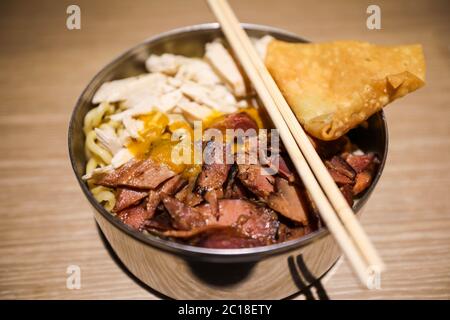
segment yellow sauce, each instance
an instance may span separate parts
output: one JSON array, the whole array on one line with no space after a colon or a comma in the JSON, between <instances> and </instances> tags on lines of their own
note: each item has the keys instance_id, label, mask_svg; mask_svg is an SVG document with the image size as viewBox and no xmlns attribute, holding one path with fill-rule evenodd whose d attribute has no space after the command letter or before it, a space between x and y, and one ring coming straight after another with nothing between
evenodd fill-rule
<instances>
[{"instance_id":1,"label":"yellow sauce","mask_svg":"<svg viewBox=\"0 0 450 320\"><path fill-rule=\"evenodd\" d=\"M172 170L177 173L181 173L185 170L187 165L182 163L181 164L177 164L172 161L172 153L173 147L179 142L174 142L167 140L162 139L155 143L154 143L150 151L149 156L154 160L159 163L165 164Z\"/></svg>"},{"instance_id":2,"label":"yellow sauce","mask_svg":"<svg viewBox=\"0 0 450 320\"><path fill-rule=\"evenodd\" d=\"M202 120L202 125L204 129L209 127L214 124L217 120L224 116L225 114L219 111L215 110L213 110L206 118Z\"/></svg>"},{"instance_id":3,"label":"yellow sauce","mask_svg":"<svg viewBox=\"0 0 450 320\"><path fill-rule=\"evenodd\" d=\"M153 143L154 143L161 139L161 137L164 132L167 125L169 121L166 115L162 113L157 111L150 112L151 113L137 117L137 119L143 121L144 125L143 129L139 133L141 139L133 139L127 146L128 150L137 158L145 158L148 154Z\"/></svg>"},{"instance_id":4,"label":"yellow sauce","mask_svg":"<svg viewBox=\"0 0 450 320\"><path fill-rule=\"evenodd\" d=\"M174 122L168 126L168 130L173 133L177 130L180 129L184 129L188 131L189 133L193 133L193 130L190 124L184 121L176 121Z\"/></svg>"}]
</instances>

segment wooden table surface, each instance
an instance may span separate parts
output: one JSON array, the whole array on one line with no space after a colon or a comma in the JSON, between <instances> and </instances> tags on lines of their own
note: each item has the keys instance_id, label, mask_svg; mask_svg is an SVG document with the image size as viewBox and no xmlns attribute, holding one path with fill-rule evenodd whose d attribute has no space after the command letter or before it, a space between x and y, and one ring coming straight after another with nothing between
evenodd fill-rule
<instances>
[{"instance_id":1,"label":"wooden table surface","mask_svg":"<svg viewBox=\"0 0 450 320\"><path fill-rule=\"evenodd\" d=\"M78 96L96 72L119 53L148 37L177 27L213 21L213 17L203 1L75 1L81 8L81 30L66 30L66 8L73 1L0 1L0 219L0 298L45 299L156 299L159 295L141 286L126 274L112 258L102 242L91 212L70 168L67 149L67 129L70 114ZM331 299L418 298L450 298L450 59L450 13L448 1L310 1L278 0L244 1L232 0L231 4L242 21L270 25L289 30L313 41L324 41L336 39L356 39L386 44L423 43L427 65L427 87L395 102L386 109L390 137L388 158L383 175L363 214L363 224L387 264L388 270L382 277L382 290L364 290L357 284L345 259L324 282L326 293ZM380 5L382 14L382 29L373 31L366 28L366 7L373 3ZM81 269L81 290L66 289L66 267L77 264Z\"/></svg>"}]
</instances>

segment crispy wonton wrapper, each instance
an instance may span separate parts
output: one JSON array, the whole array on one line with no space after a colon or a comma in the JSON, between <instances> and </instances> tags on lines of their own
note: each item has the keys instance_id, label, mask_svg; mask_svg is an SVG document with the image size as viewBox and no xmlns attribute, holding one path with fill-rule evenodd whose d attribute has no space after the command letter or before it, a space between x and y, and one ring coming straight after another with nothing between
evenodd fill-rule
<instances>
[{"instance_id":1,"label":"crispy wonton wrapper","mask_svg":"<svg viewBox=\"0 0 450 320\"><path fill-rule=\"evenodd\" d=\"M294 112L306 131L311 135L322 140L333 140L339 138L348 131L361 123L392 101L405 95L423 86L425 78L425 63L421 45L398 46L394 47L373 45L365 42L349 41L340 41L316 44L290 43L274 40L268 45L265 63Z\"/></svg>"}]
</instances>

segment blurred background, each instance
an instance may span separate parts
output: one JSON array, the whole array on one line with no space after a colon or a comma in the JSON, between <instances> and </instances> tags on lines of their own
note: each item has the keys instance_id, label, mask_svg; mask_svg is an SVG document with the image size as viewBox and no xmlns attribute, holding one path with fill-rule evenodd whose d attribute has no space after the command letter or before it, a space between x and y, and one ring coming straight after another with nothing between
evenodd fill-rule
<instances>
[{"instance_id":1,"label":"blurred background","mask_svg":"<svg viewBox=\"0 0 450 320\"><path fill-rule=\"evenodd\" d=\"M203 0L125 1L17 1L1 0L0 5L0 253L0 298L49 299L159 298L158 294L139 285L112 258L102 242L89 208L71 170L67 150L67 132L70 115L77 98L93 76L106 64L123 51L151 36L177 27L215 21L206 4ZM288 30L314 42L348 39L362 40L380 44L397 44L420 43L424 46L427 66L427 86L385 108L390 135L388 160L382 177L363 214L363 224L386 262L388 269L381 282L382 289L374 291L363 290L358 284L344 260L322 282L328 298L450 298L450 205L448 197L450 185L450 2L446 0L394 1L331 0L313 1L287 0L244 1L229 0L241 21L269 25ZM377 4L381 10L381 30L369 30L366 25L367 6ZM81 30L67 30L67 6L77 4L81 10ZM81 270L81 290L69 290L66 286L68 265L78 265Z\"/></svg>"}]
</instances>

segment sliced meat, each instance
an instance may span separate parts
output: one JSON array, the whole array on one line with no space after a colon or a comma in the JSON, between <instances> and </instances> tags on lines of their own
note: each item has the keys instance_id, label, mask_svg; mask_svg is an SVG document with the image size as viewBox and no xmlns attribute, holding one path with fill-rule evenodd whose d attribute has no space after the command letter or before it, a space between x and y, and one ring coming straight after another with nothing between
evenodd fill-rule
<instances>
[{"instance_id":1,"label":"sliced meat","mask_svg":"<svg viewBox=\"0 0 450 320\"><path fill-rule=\"evenodd\" d=\"M332 169L328 168L328 170L334 181L340 186L349 184L353 184L353 180L342 174Z\"/></svg>"},{"instance_id":2,"label":"sliced meat","mask_svg":"<svg viewBox=\"0 0 450 320\"><path fill-rule=\"evenodd\" d=\"M231 189L227 189L226 192L227 192L225 197L227 198L234 199L240 199L247 198L247 191L240 181L236 180L234 184L232 185Z\"/></svg>"},{"instance_id":3,"label":"sliced meat","mask_svg":"<svg viewBox=\"0 0 450 320\"><path fill-rule=\"evenodd\" d=\"M278 174L289 181L289 182L293 182L295 181L295 177L294 173L290 170L282 156L278 155L276 157L277 159L269 163L269 166L273 168L274 167L276 162L278 162Z\"/></svg>"},{"instance_id":4,"label":"sliced meat","mask_svg":"<svg viewBox=\"0 0 450 320\"><path fill-rule=\"evenodd\" d=\"M369 170L365 170L365 171L358 173L356 177L354 186L353 187L353 193L355 196L359 194L365 190L369 187L372 181L373 177L373 173Z\"/></svg>"},{"instance_id":5,"label":"sliced meat","mask_svg":"<svg viewBox=\"0 0 450 320\"><path fill-rule=\"evenodd\" d=\"M182 175L178 175L171 178L162 184L159 188L154 190L150 190L148 200L146 205L147 211L154 212L160 203L164 195L172 195L184 185L186 181L180 176Z\"/></svg>"},{"instance_id":6,"label":"sliced meat","mask_svg":"<svg viewBox=\"0 0 450 320\"><path fill-rule=\"evenodd\" d=\"M148 195L148 199L146 205L146 209L149 211L154 213L149 217L150 219L153 215L158 206L162 199L162 194L160 191L161 187L160 189L152 190L149 191Z\"/></svg>"},{"instance_id":7,"label":"sliced meat","mask_svg":"<svg viewBox=\"0 0 450 320\"><path fill-rule=\"evenodd\" d=\"M164 197L163 202L165 207L173 219L172 223L175 229L187 231L201 227L214 225L235 227L242 235L255 239L263 239L266 241L274 241L278 225L277 215L271 210L267 208L258 206L246 200L230 199L223 199L219 201L219 215L217 219L213 214L209 204L200 205L194 208L188 206L174 198L170 197Z\"/></svg>"},{"instance_id":8,"label":"sliced meat","mask_svg":"<svg viewBox=\"0 0 450 320\"><path fill-rule=\"evenodd\" d=\"M307 199L299 186L290 183L283 178L277 177L275 185L276 187L276 192L270 195L267 200L268 205L274 210L286 217L294 221L301 223L305 226L308 225L308 214L309 208Z\"/></svg>"},{"instance_id":9,"label":"sliced meat","mask_svg":"<svg viewBox=\"0 0 450 320\"><path fill-rule=\"evenodd\" d=\"M168 211L162 211L161 213L157 214L156 214L150 219L145 221L144 225L143 226L146 230L150 230L152 231L156 230L161 231L165 231L173 229L170 215L166 212Z\"/></svg>"},{"instance_id":10,"label":"sliced meat","mask_svg":"<svg viewBox=\"0 0 450 320\"><path fill-rule=\"evenodd\" d=\"M130 207L121 211L117 214L117 217L123 222L132 228L136 230L141 230L143 226L145 221L149 218L149 215L144 205L138 205L136 206Z\"/></svg>"},{"instance_id":11,"label":"sliced meat","mask_svg":"<svg viewBox=\"0 0 450 320\"><path fill-rule=\"evenodd\" d=\"M217 216L218 212L218 200L222 198L223 196L223 189L213 189L208 191L207 191L204 196L205 200L211 205L211 210L214 216Z\"/></svg>"},{"instance_id":12,"label":"sliced meat","mask_svg":"<svg viewBox=\"0 0 450 320\"><path fill-rule=\"evenodd\" d=\"M125 188L117 188L116 195L116 202L115 206L112 211L115 212L119 212L127 208L136 204L141 200L147 196L148 194L146 191L136 190Z\"/></svg>"},{"instance_id":13,"label":"sliced meat","mask_svg":"<svg viewBox=\"0 0 450 320\"><path fill-rule=\"evenodd\" d=\"M327 168L334 181L340 186L348 184L352 184L356 174L355 172L349 164L339 156L335 156L330 160L325 161L325 165Z\"/></svg>"},{"instance_id":14,"label":"sliced meat","mask_svg":"<svg viewBox=\"0 0 450 320\"><path fill-rule=\"evenodd\" d=\"M259 207L257 211L252 211L251 215L245 216L246 215L241 215L236 224L236 228L244 235L253 239L257 239L264 242L269 243L276 241L276 234L279 224L276 213L272 210L266 207Z\"/></svg>"},{"instance_id":15,"label":"sliced meat","mask_svg":"<svg viewBox=\"0 0 450 320\"><path fill-rule=\"evenodd\" d=\"M264 169L259 165L238 165L238 174L237 176L242 183L246 187L253 193L259 197L266 200L268 196L275 191L274 184L275 184L275 180L274 176L268 175L263 175Z\"/></svg>"},{"instance_id":16,"label":"sliced meat","mask_svg":"<svg viewBox=\"0 0 450 320\"><path fill-rule=\"evenodd\" d=\"M173 197L165 196L163 199L163 203L165 207L170 215L172 219L172 224L175 229L182 230L189 230L211 224L215 224L214 223L216 219L212 215L208 205L204 211L199 207L194 208L187 205Z\"/></svg>"},{"instance_id":17,"label":"sliced meat","mask_svg":"<svg viewBox=\"0 0 450 320\"><path fill-rule=\"evenodd\" d=\"M156 209L160 202L163 196L169 194L173 194L182 184L184 181L179 175L172 178L162 185L159 189L155 190L150 190L146 203L128 208L120 211L117 215L124 223L137 230L141 230L144 226L147 220L151 219L155 213ZM144 197L148 194L146 192Z\"/></svg>"},{"instance_id":18,"label":"sliced meat","mask_svg":"<svg viewBox=\"0 0 450 320\"><path fill-rule=\"evenodd\" d=\"M111 187L125 187L141 189L153 189L159 186L163 182L175 175L175 173L163 164L158 164L149 158L144 160L131 160L119 168L113 171L100 176L93 182L96 184Z\"/></svg>"},{"instance_id":19,"label":"sliced meat","mask_svg":"<svg viewBox=\"0 0 450 320\"><path fill-rule=\"evenodd\" d=\"M203 200L202 196L189 190L189 187L186 185L180 192L176 194L176 198L184 203L189 206L196 206L200 204Z\"/></svg>"},{"instance_id":20,"label":"sliced meat","mask_svg":"<svg viewBox=\"0 0 450 320\"><path fill-rule=\"evenodd\" d=\"M231 168L232 164L226 164L226 151L224 146L222 146L222 152L223 152L221 161L215 161L219 160L215 153L219 149L214 147L214 141L209 141L205 148L205 157L209 158L212 163L206 164L208 163L203 164L201 172L198 177L195 192L204 197L206 201L210 204L213 214L217 216L218 208L218 200L222 198L224 193L223 190L224 183L226 182L230 168Z\"/></svg>"},{"instance_id":21,"label":"sliced meat","mask_svg":"<svg viewBox=\"0 0 450 320\"><path fill-rule=\"evenodd\" d=\"M305 225L308 223L307 214L308 209L307 204L307 200L302 194L300 188L296 185L290 183L285 179L268 175L263 175L261 172L261 166L257 165L239 165L239 170L238 177L243 184L247 188L262 200L267 203L269 207L288 218Z\"/></svg>"},{"instance_id":22,"label":"sliced meat","mask_svg":"<svg viewBox=\"0 0 450 320\"><path fill-rule=\"evenodd\" d=\"M280 225L277 234L277 238L279 242L282 242L292 240L303 236L309 233L309 229L302 226L292 227L285 225L287 224L280 223Z\"/></svg>"},{"instance_id":23,"label":"sliced meat","mask_svg":"<svg viewBox=\"0 0 450 320\"><path fill-rule=\"evenodd\" d=\"M350 179L354 179L356 173L355 172L351 166L343 159L339 156L335 156L329 161L325 162L327 167L332 169L338 172L338 173L347 177Z\"/></svg>"},{"instance_id":24,"label":"sliced meat","mask_svg":"<svg viewBox=\"0 0 450 320\"><path fill-rule=\"evenodd\" d=\"M194 192L194 189L196 185L197 176L193 177L190 177L187 185L184 186L175 196L176 199L184 203L189 206L195 206L199 204L203 201L203 198L198 194Z\"/></svg>"},{"instance_id":25,"label":"sliced meat","mask_svg":"<svg viewBox=\"0 0 450 320\"><path fill-rule=\"evenodd\" d=\"M166 165L157 163L149 159L143 161L135 170L131 178L123 182L122 184L138 188L149 189L153 189L160 185L163 182L174 176L175 176L175 172L169 169Z\"/></svg>"},{"instance_id":26,"label":"sliced meat","mask_svg":"<svg viewBox=\"0 0 450 320\"><path fill-rule=\"evenodd\" d=\"M189 183L183 187L177 194L176 192L175 198L180 201L183 202L185 202L186 198L187 198L188 194L192 192L192 188L193 186Z\"/></svg>"},{"instance_id":27,"label":"sliced meat","mask_svg":"<svg viewBox=\"0 0 450 320\"><path fill-rule=\"evenodd\" d=\"M347 163L353 168L356 173L355 182L353 188L353 194L354 196L358 195L368 188L372 182L376 167L379 163L379 161L375 154L371 153L361 155L349 154L345 157Z\"/></svg>"},{"instance_id":28,"label":"sliced meat","mask_svg":"<svg viewBox=\"0 0 450 320\"><path fill-rule=\"evenodd\" d=\"M137 160L133 159L116 169L105 172L102 172L92 177L92 182L95 184L102 185L108 187L116 187L120 184L117 182L121 181L126 180L135 169L142 162Z\"/></svg>"},{"instance_id":29,"label":"sliced meat","mask_svg":"<svg viewBox=\"0 0 450 320\"><path fill-rule=\"evenodd\" d=\"M238 172L238 166L235 164L231 167L230 172L224 190L225 190L224 194L224 198L235 199L241 199L246 197L246 189L238 179L236 179Z\"/></svg>"},{"instance_id":30,"label":"sliced meat","mask_svg":"<svg viewBox=\"0 0 450 320\"><path fill-rule=\"evenodd\" d=\"M209 127L213 128L218 129L224 132L227 129L241 129L245 131L249 129L254 129L256 132L258 129L258 125L247 113L243 112L238 112L240 113L235 113L229 114L218 119Z\"/></svg>"},{"instance_id":31,"label":"sliced meat","mask_svg":"<svg viewBox=\"0 0 450 320\"><path fill-rule=\"evenodd\" d=\"M353 189L352 185L348 184L347 184L345 185L344 185L339 188L344 197L348 203L351 208L353 204Z\"/></svg>"},{"instance_id":32,"label":"sliced meat","mask_svg":"<svg viewBox=\"0 0 450 320\"><path fill-rule=\"evenodd\" d=\"M225 184L224 191L224 197L226 198L230 198L233 190L233 187L237 180L236 179L237 174L238 172L238 168L236 164L233 164L230 168L228 176Z\"/></svg>"},{"instance_id":33,"label":"sliced meat","mask_svg":"<svg viewBox=\"0 0 450 320\"><path fill-rule=\"evenodd\" d=\"M279 223L276 214L271 209L264 207L255 205L254 203L245 200L233 199L223 199L219 201L219 209L220 215L218 221L217 221L219 225L232 226L236 228L240 233L247 237L254 239L258 239L262 241L274 241Z\"/></svg>"},{"instance_id":34,"label":"sliced meat","mask_svg":"<svg viewBox=\"0 0 450 320\"><path fill-rule=\"evenodd\" d=\"M345 160L353 169L356 173L359 173L367 169L372 165L375 160L376 162L375 156L372 152L368 154L360 155L348 154L345 159Z\"/></svg>"}]
</instances>

